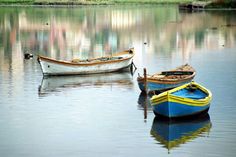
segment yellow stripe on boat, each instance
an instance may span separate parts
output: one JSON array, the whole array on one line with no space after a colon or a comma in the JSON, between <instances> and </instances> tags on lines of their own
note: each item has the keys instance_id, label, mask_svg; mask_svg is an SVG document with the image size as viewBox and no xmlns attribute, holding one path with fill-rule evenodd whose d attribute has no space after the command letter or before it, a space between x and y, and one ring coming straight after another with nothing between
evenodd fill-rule
<instances>
[{"instance_id":1,"label":"yellow stripe on boat","mask_svg":"<svg viewBox=\"0 0 236 157\"><path fill-rule=\"evenodd\" d=\"M157 105L167 101L172 102L178 103L191 106L203 106L208 105L212 98L212 93L208 90L202 86L194 82L191 82L191 84L197 86L197 88L198 88L205 92L208 96L203 99L198 99L196 100L188 98L181 97L174 95L170 94L172 93L187 87L190 84L186 84L168 91L162 93L158 95L154 95L151 99L152 105Z\"/></svg>"}]
</instances>

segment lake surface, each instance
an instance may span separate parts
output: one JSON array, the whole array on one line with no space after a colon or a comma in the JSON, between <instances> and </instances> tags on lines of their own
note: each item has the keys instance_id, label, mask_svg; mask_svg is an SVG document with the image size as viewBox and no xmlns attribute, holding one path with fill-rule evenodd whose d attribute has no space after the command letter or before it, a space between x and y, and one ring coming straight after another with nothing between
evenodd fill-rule
<instances>
[{"instance_id":1,"label":"lake surface","mask_svg":"<svg viewBox=\"0 0 236 157\"><path fill-rule=\"evenodd\" d=\"M60 157L81 156L85 157L96 156L108 157L113 156L198 156L235 156L236 138L236 102L234 98L236 94L236 22L235 11L219 11L185 12L179 11L177 6L139 5L129 6L90 6L70 8L10 7L0 7L0 156L9 157L50 157L55 156ZM209 114L204 118L179 122L163 121L154 117L150 104L145 108L146 98L141 94L136 81L139 72L142 76L144 66L149 74L163 70L167 70L186 63L191 64L197 71L195 81L200 83L212 91L213 97ZM134 46L136 52L134 62L138 68L132 76L129 72L97 75L44 78L37 60L38 54L58 59L67 60L74 58L80 58L84 59L105 56ZM23 54L27 52L32 53L34 58L26 61ZM165 141L165 137L170 137L173 141L169 143Z\"/></svg>"}]
</instances>

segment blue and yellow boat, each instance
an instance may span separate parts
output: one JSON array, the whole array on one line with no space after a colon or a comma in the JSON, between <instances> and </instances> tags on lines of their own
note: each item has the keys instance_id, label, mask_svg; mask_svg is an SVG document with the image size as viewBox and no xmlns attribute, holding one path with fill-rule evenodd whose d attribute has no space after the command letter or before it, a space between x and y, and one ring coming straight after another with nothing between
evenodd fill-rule
<instances>
[{"instance_id":1,"label":"blue and yellow boat","mask_svg":"<svg viewBox=\"0 0 236 157\"><path fill-rule=\"evenodd\" d=\"M145 77L140 76L139 75L137 79L140 90L143 91L148 90L145 92L160 91L166 90L177 87L190 82L192 81L196 74L194 68L187 64L184 65L180 66L172 70L167 71L163 71L152 75L147 75L145 80ZM145 83L146 85L146 90L145 87Z\"/></svg>"},{"instance_id":2,"label":"blue and yellow boat","mask_svg":"<svg viewBox=\"0 0 236 157\"><path fill-rule=\"evenodd\" d=\"M157 117L154 118L152 126L150 133L154 138L156 140L162 145L169 150L168 151L168 152L175 147L179 147L181 144L185 144L188 142L192 141L198 137L200 136L203 137L206 133L206 135L209 133L212 126L212 122L211 124L209 113L198 116L196 119L196 117L185 119L174 119L176 120Z\"/></svg>"},{"instance_id":3,"label":"blue and yellow boat","mask_svg":"<svg viewBox=\"0 0 236 157\"><path fill-rule=\"evenodd\" d=\"M152 96L151 101L152 108L155 115L159 115L164 116L170 118L175 118L195 115L203 112L207 112L208 111L210 106L210 102L212 98L212 93L207 89L199 84L195 82L191 82L191 83L186 84L167 91L162 93L161 94Z\"/></svg>"}]
</instances>

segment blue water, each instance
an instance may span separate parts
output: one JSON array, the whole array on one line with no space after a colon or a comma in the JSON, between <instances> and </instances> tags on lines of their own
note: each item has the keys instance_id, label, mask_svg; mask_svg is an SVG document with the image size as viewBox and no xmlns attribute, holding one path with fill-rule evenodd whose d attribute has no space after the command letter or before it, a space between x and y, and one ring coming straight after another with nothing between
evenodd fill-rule
<instances>
[{"instance_id":1,"label":"blue water","mask_svg":"<svg viewBox=\"0 0 236 157\"><path fill-rule=\"evenodd\" d=\"M179 11L177 6L134 6L91 6L70 8L0 7L0 156L9 157L66 157L81 156L85 157L96 156L141 156L235 156L236 122L235 93L236 81L236 27L226 27L227 23L236 24L235 11L211 11L187 13ZM210 120L212 127L207 131L198 133L195 138L168 150L150 133L155 118L148 100L141 94L136 81L138 73L143 74L143 68L146 67L149 74L171 69L186 63L191 65L198 71L194 80L212 91L213 98L209 112ZM83 59L99 57L129 48L134 47L136 51L134 62L138 68L134 74L105 74L106 77L99 75L88 77L62 77L50 79L43 78L41 70L36 58L38 54L62 60L70 60L75 57ZM30 52L35 56L29 60L24 59L24 53Z\"/></svg>"}]
</instances>

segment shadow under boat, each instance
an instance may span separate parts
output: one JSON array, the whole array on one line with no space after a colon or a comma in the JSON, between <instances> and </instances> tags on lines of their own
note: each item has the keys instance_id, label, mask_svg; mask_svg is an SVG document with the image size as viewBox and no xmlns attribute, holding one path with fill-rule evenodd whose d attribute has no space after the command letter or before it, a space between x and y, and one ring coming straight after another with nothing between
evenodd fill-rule
<instances>
[{"instance_id":1,"label":"shadow under boat","mask_svg":"<svg viewBox=\"0 0 236 157\"><path fill-rule=\"evenodd\" d=\"M59 76L51 76L43 77L43 78L39 87L38 91L39 95L45 95L56 92L59 92L66 88L77 88L92 87L113 86L120 86L123 88L131 89L133 86L132 78L132 74L128 71L124 71L120 72L108 73L103 74L83 75L79 75Z\"/></svg>"},{"instance_id":2,"label":"shadow under boat","mask_svg":"<svg viewBox=\"0 0 236 157\"><path fill-rule=\"evenodd\" d=\"M155 139L156 140L164 147L168 149L168 154L173 147L178 147L182 144L184 144L190 141L192 141L196 138L200 136L204 136L204 134L208 134L209 133L212 126L212 124L210 120L210 117L208 113L195 117L194 117L187 119L169 119L161 117L155 117L153 121L152 127L150 133Z\"/></svg>"}]
</instances>

